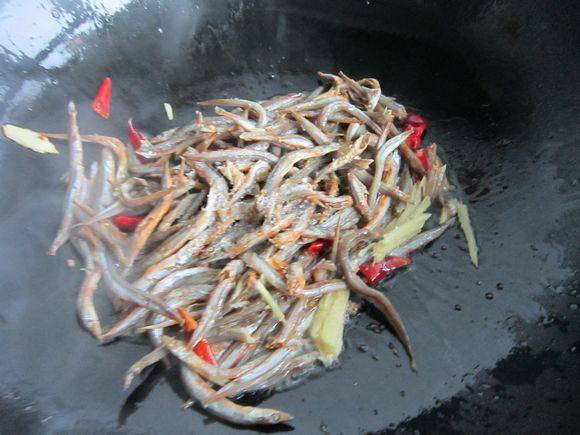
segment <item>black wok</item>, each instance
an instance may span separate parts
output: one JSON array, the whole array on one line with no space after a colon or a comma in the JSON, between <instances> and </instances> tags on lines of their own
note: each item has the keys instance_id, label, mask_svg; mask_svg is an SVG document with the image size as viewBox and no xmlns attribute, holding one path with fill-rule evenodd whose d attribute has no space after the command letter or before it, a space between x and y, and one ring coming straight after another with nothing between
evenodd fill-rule
<instances>
[{"instance_id":1,"label":"black wok","mask_svg":"<svg viewBox=\"0 0 580 435\"><path fill-rule=\"evenodd\" d=\"M0 2L0 120L40 130L63 131L66 127L66 101L78 102L81 131L125 135L125 122L130 116L153 132L190 120L194 102L207 97L233 95L255 99L316 86L315 72L343 70L354 77L378 77L386 91L431 120L428 139L438 141L470 206L481 249L481 266L476 271L470 263L455 229L416 258L413 267L390 281L392 299L404 318L416 351L419 373L410 372L398 343L389 331L372 332L373 312L361 315L350 330L340 368L320 374L294 389L275 395L247 399L283 409L297 416L291 425L271 428L278 431L346 433L385 431L439 433L574 433L578 429L579 318L578 305L580 111L580 19L577 2L495 1L188 1L76 2L57 0L38 2ZM57 227L64 190L61 178L66 169L66 156L40 156L1 140L0 157L0 433L231 433L235 429L194 410L178 410L186 397L174 372L158 365L128 392L122 390L122 374L149 347L135 339L101 347L76 324L73 290L80 284L81 273L66 266L65 260L76 256L69 246L54 259L45 254ZM111 121L100 120L90 109L90 102L103 76L112 76L114 102ZM173 124L164 117L162 102L171 102L177 114Z\"/></svg>"}]
</instances>

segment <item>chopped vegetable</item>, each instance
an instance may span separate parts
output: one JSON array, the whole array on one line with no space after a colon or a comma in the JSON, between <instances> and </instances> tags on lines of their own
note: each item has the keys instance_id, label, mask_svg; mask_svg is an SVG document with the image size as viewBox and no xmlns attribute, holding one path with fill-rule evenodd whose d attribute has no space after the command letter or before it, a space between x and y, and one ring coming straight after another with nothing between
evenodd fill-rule
<instances>
[{"instance_id":1,"label":"chopped vegetable","mask_svg":"<svg viewBox=\"0 0 580 435\"><path fill-rule=\"evenodd\" d=\"M430 198L421 199L424 191L425 191L426 181L425 177L421 182L414 185L410 194L411 198L407 206L398 218L392 221L386 228L387 231L405 222L410 217L416 214L425 212L430 205Z\"/></svg>"},{"instance_id":2,"label":"chopped vegetable","mask_svg":"<svg viewBox=\"0 0 580 435\"><path fill-rule=\"evenodd\" d=\"M124 232L133 232L141 222L145 218L138 216L118 215L112 218L113 224L120 230Z\"/></svg>"},{"instance_id":3,"label":"chopped vegetable","mask_svg":"<svg viewBox=\"0 0 580 435\"><path fill-rule=\"evenodd\" d=\"M112 84L110 77L105 77L100 86L92 105L93 110L103 118L108 119L110 115L111 94Z\"/></svg>"},{"instance_id":4,"label":"chopped vegetable","mask_svg":"<svg viewBox=\"0 0 580 435\"><path fill-rule=\"evenodd\" d=\"M393 250L398 247L411 238L418 234L419 234L425 223L429 218L432 215L428 213L421 213L406 221L402 224L394 227L391 231L385 233L380 241L375 244L373 254L375 261L378 261L386 256Z\"/></svg>"},{"instance_id":5,"label":"chopped vegetable","mask_svg":"<svg viewBox=\"0 0 580 435\"><path fill-rule=\"evenodd\" d=\"M439 223L440 225L446 222L451 218L457 215L457 203L456 199L451 199L447 200L441 210L440 218L439 219Z\"/></svg>"},{"instance_id":6,"label":"chopped vegetable","mask_svg":"<svg viewBox=\"0 0 580 435\"><path fill-rule=\"evenodd\" d=\"M423 134L427 126L427 120L421 116L417 114L408 114L404 122L405 127L412 127L416 129L416 130L419 134Z\"/></svg>"},{"instance_id":7,"label":"chopped vegetable","mask_svg":"<svg viewBox=\"0 0 580 435\"><path fill-rule=\"evenodd\" d=\"M334 240L330 239L318 239L310 244L306 250L306 252L310 255L314 256L318 256L324 252L327 249L332 246Z\"/></svg>"},{"instance_id":8,"label":"chopped vegetable","mask_svg":"<svg viewBox=\"0 0 580 435\"><path fill-rule=\"evenodd\" d=\"M166 112L167 117L171 122L174 118L172 105L168 103L164 103L164 107Z\"/></svg>"},{"instance_id":9,"label":"chopped vegetable","mask_svg":"<svg viewBox=\"0 0 580 435\"><path fill-rule=\"evenodd\" d=\"M360 266L360 271L365 277L370 286L374 286L394 272L394 271L411 263L411 259L403 257L393 256L389 256L382 260L375 263L369 260Z\"/></svg>"},{"instance_id":10,"label":"chopped vegetable","mask_svg":"<svg viewBox=\"0 0 580 435\"><path fill-rule=\"evenodd\" d=\"M129 119L128 122L129 135L129 139L131 144L135 150L139 150L140 149L142 140L144 139L142 134L135 128L133 124L132 119Z\"/></svg>"},{"instance_id":11,"label":"chopped vegetable","mask_svg":"<svg viewBox=\"0 0 580 435\"><path fill-rule=\"evenodd\" d=\"M184 323L184 328L187 333L190 333L194 331L197 327L197 321L191 316L185 310L181 308L176 309L183 319Z\"/></svg>"},{"instance_id":12,"label":"chopped vegetable","mask_svg":"<svg viewBox=\"0 0 580 435\"><path fill-rule=\"evenodd\" d=\"M208 340L203 338L194 346L193 350L198 356L207 362L215 366L218 365L214 355L210 344Z\"/></svg>"},{"instance_id":13,"label":"chopped vegetable","mask_svg":"<svg viewBox=\"0 0 580 435\"><path fill-rule=\"evenodd\" d=\"M413 133L407 138L407 142L411 148L411 149L415 150L420 147L422 141L422 137L427 126L427 121L422 117L416 114L409 114L406 118L404 124L404 130L411 130Z\"/></svg>"},{"instance_id":14,"label":"chopped vegetable","mask_svg":"<svg viewBox=\"0 0 580 435\"><path fill-rule=\"evenodd\" d=\"M349 298L349 290L344 290L325 294L320 301L310 330L310 334L322 355L321 359L324 364L328 365L335 361L341 353L343 345L343 337L346 311Z\"/></svg>"},{"instance_id":15,"label":"chopped vegetable","mask_svg":"<svg viewBox=\"0 0 580 435\"><path fill-rule=\"evenodd\" d=\"M203 338L194 346L193 350L199 357L203 359L207 362L213 365L218 365L214 355L210 344L208 340ZM177 310L184 321L184 328L187 334L192 333L196 329L198 324L196 320L184 310L182 308L178 308Z\"/></svg>"},{"instance_id":16,"label":"chopped vegetable","mask_svg":"<svg viewBox=\"0 0 580 435\"><path fill-rule=\"evenodd\" d=\"M473 230L471 224L467 206L462 203L458 201L457 204L457 213L460 225L465 235L467 241L468 249L471 260L475 267L478 267L478 249L476 241Z\"/></svg>"},{"instance_id":17,"label":"chopped vegetable","mask_svg":"<svg viewBox=\"0 0 580 435\"><path fill-rule=\"evenodd\" d=\"M417 134L416 130L412 127L409 127L404 130L411 130L414 132L407 138L407 142L409 146L412 150L415 150L420 147L421 143L422 143L422 139L420 134Z\"/></svg>"},{"instance_id":18,"label":"chopped vegetable","mask_svg":"<svg viewBox=\"0 0 580 435\"><path fill-rule=\"evenodd\" d=\"M132 119L129 119L128 123L129 135L129 139L132 146L134 150L138 150L141 148L142 142L144 138L142 134L135 128L133 124ZM137 153L137 158L141 163L146 164L148 163L148 159L138 154Z\"/></svg>"},{"instance_id":19,"label":"chopped vegetable","mask_svg":"<svg viewBox=\"0 0 580 435\"><path fill-rule=\"evenodd\" d=\"M9 124L3 124L2 129L3 133L7 138L12 140L18 144L39 153L49 153L58 154L59 152L49 139L44 135L34 131Z\"/></svg>"},{"instance_id":20,"label":"chopped vegetable","mask_svg":"<svg viewBox=\"0 0 580 435\"><path fill-rule=\"evenodd\" d=\"M277 319L283 322L286 322L286 320L283 312L271 294L266 288L261 281L257 280L255 283L255 286L258 291L260 295L266 303L271 308L274 315Z\"/></svg>"},{"instance_id":21,"label":"chopped vegetable","mask_svg":"<svg viewBox=\"0 0 580 435\"><path fill-rule=\"evenodd\" d=\"M440 213L439 222L438 220L439 225L440 225L448 221L450 217L445 208L442 208Z\"/></svg>"},{"instance_id":22,"label":"chopped vegetable","mask_svg":"<svg viewBox=\"0 0 580 435\"><path fill-rule=\"evenodd\" d=\"M426 212L431 203L431 199L428 196L420 200L425 183L425 178L421 182L415 185L411 193L411 200L401 215L390 223L385 229L383 233L383 237L373 246L373 256L376 263L385 258L391 251L419 233L431 214Z\"/></svg>"}]
</instances>

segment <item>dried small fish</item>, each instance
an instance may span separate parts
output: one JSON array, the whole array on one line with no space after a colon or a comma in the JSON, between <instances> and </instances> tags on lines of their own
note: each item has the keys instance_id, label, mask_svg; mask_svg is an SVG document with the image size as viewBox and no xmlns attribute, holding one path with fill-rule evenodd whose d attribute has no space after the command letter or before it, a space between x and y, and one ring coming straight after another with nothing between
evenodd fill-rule
<instances>
[{"instance_id":1,"label":"dried small fish","mask_svg":"<svg viewBox=\"0 0 580 435\"><path fill-rule=\"evenodd\" d=\"M293 417L289 414L278 410L238 405L227 399L221 399L213 402L206 405L207 400L216 392L198 375L187 367L182 366L181 371L182 380L189 394L210 413L229 422L242 425L269 425L281 423L292 419Z\"/></svg>"},{"instance_id":2,"label":"dried small fish","mask_svg":"<svg viewBox=\"0 0 580 435\"><path fill-rule=\"evenodd\" d=\"M351 194L355 205L359 211L363 216L367 216L370 212L370 207L368 201L368 191L366 187L360 180L353 172L348 172L347 176Z\"/></svg>"},{"instance_id":3,"label":"dried small fish","mask_svg":"<svg viewBox=\"0 0 580 435\"><path fill-rule=\"evenodd\" d=\"M231 148L226 150L200 152L196 154L184 153L184 157L192 161L207 162L213 163L217 162L238 161L246 161L263 160L272 163L276 163L279 159L274 155L264 151L254 150L239 148Z\"/></svg>"},{"instance_id":4,"label":"dried small fish","mask_svg":"<svg viewBox=\"0 0 580 435\"><path fill-rule=\"evenodd\" d=\"M375 279L366 273L380 262L399 258L400 265L410 262L406 257L440 237L456 220L458 203L435 144L417 151L416 130L409 129L409 123L419 115L408 115L403 105L382 94L380 83L374 78L355 79L343 74L319 74L325 84L308 93L293 93L258 102L234 98L207 100L199 104L215 106L215 117L197 113L191 123L151 136L140 134L137 151L112 136L80 135L73 103L69 104L69 134L27 133L29 140L68 139L70 158L67 193L59 232L49 251L52 255L69 239L83 258L85 278L77 296L77 310L81 325L103 343L125 335L146 334L154 349L131 366L125 377L125 387L146 368L162 360L179 364L183 383L193 402L220 418L240 425L277 424L293 417L279 410L241 406L228 399L263 388L276 389L300 375L306 376L319 361L327 363L341 352L345 320L357 311L348 309L350 290L372 304L384 314L415 366L410 340L400 316L386 295L367 285ZM119 316L114 323L103 328L93 300L101 282ZM83 142L102 145L100 160L91 165L87 176L83 163ZM477 266L474 238L465 209L460 209L459 218L466 229L472 258ZM422 229L434 210L439 211L440 226Z\"/></svg>"},{"instance_id":5,"label":"dried small fish","mask_svg":"<svg viewBox=\"0 0 580 435\"><path fill-rule=\"evenodd\" d=\"M83 147L78 125L77 120L77 113L75 105L72 101L68 104L69 122L69 149L70 159L68 179L68 187L66 197L64 204L63 215L58 232L49 250L49 255L55 255L59 248L68 240L74 215L74 202L80 199L80 193L84 179L83 152Z\"/></svg>"},{"instance_id":6,"label":"dried small fish","mask_svg":"<svg viewBox=\"0 0 580 435\"><path fill-rule=\"evenodd\" d=\"M377 196L379 192L379 188L382 182L385 165L385 161L388 155L398 148L410 135L412 131L406 131L382 144L377 148L375 158L375 174L373 178L373 181L369 190L369 204L372 211L375 208L377 200Z\"/></svg>"},{"instance_id":7,"label":"dried small fish","mask_svg":"<svg viewBox=\"0 0 580 435\"><path fill-rule=\"evenodd\" d=\"M101 324L94 302L94 295L102 276L100 268L97 263L96 259L87 242L81 239L74 239L73 242L76 248L80 251L80 255L84 258L84 266L85 278L79 290L77 297L77 312L79 319L84 327L93 334L95 338L100 339L101 333Z\"/></svg>"},{"instance_id":8,"label":"dried small fish","mask_svg":"<svg viewBox=\"0 0 580 435\"><path fill-rule=\"evenodd\" d=\"M257 119L257 127L265 127L267 120L267 115L266 111L263 106L258 103L252 101L240 99L232 98L234 99L214 99L197 103L202 106L215 105L239 107L243 108L248 109L253 112Z\"/></svg>"},{"instance_id":9,"label":"dried small fish","mask_svg":"<svg viewBox=\"0 0 580 435\"><path fill-rule=\"evenodd\" d=\"M342 167L349 163L361 154L367 147L370 141L370 135L365 135L356 140L353 144L345 142L339 150L336 159L326 167L322 169L314 180L313 184L316 184L329 173L332 173Z\"/></svg>"},{"instance_id":10,"label":"dried small fish","mask_svg":"<svg viewBox=\"0 0 580 435\"><path fill-rule=\"evenodd\" d=\"M294 164L302 160L319 157L337 150L341 147L338 143L321 146L311 149L298 150L289 153L277 162L267 180L262 192L262 197L258 199L257 203L258 209L262 214L272 215L273 211L272 203L276 192L285 175L290 171Z\"/></svg>"}]
</instances>

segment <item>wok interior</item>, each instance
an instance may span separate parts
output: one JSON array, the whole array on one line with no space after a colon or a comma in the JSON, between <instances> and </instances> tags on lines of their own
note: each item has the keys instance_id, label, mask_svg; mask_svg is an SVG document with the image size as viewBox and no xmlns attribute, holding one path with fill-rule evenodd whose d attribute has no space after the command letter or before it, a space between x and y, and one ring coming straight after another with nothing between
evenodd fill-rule
<instances>
[{"instance_id":1,"label":"wok interior","mask_svg":"<svg viewBox=\"0 0 580 435\"><path fill-rule=\"evenodd\" d=\"M151 2L132 4L114 16L97 32L82 35L82 56L49 73L58 83L47 88L30 113L26 107L11 108L10 117L32 127L63 131L66 120L66 101L72 97L78 102L81 131L123 135L128 116L152 133L191 120L195 100L231 96L254 99L315 87L315 71L343 71L356 78L371 76L379 79L385 92L398 97L406 106L425 115L431 122L427 140L436 140L472 202L482 253L482 268L473 271L452 232L416 261L416 268L392 281L392 299L406 319L418 356L419 375L411 374L387 345L395 339L388 333L376 334L364 327L375 320L364 315L347 335L347 350L341 369L324 374L298 388L268 399L268 406L280 406L301 417L293 425L299 431L313 431L323 424L332 432L382 429L391 422L396 423L456 394L465 384L464 373L488 368L507 355L517 339L507 330L491 327L514 314L530 322L542 291L529 283L550 277L563 277L559 263L549 264L542 275L535 259L522 254L520 247L543 242L543 233L533 229L553 221L556 210L514 229L513 222L530 208L529 197L541 202L543 194L526 186L547 183L542 174L525 172L513 177L543 147L528 138L549 139L531 125L544 94L534 86L541 83L549 89L553 79L548 57L536 56L536 70L527 70L523 47L533 34L529 16L523 17L517 5L508 3L498 10L483 2L421 5L407 2L259 2L244 4L178 1L166 6ZM172 372L159 370L120 407L128 397L117 386L125 369L146 350L126 343L99 349L77 326L72 315L73 290L79 280L62 264L71 252L61 254L60 263L43 256L57 223L64 189L58 179L66 169L65 158L47 162L11 149L5 152L12 164L3 166L4 185L9 186L1 208L19 207L5 218L4 240L19 243L22 223L27 225L32 246L7 250L6 279L27 290L4 294L5 302L26 312L28 318L40 319L33 326L18 319L19 333L5 341L13 351L15 380L32 372L47 387L24 387L25 394L36 394L39 402L38 425L45 412L55 412L54 397L62 398L63 408L75 415L87 409L102 428L115 426L110 415L119 415L118 421L138 428L157 427L179 430L202 422L196 413L175 413L180 401L173 389L182 394ZM114 101L112 121L105 122L92 115L88 106L96 86L105 74L114 77ZM55 362L28 360L22 341L42 346ZM487 304L483 296L500 282L509 282L513 291ZM162 102L170 101L177 112L173 125L164 118ZM18 259L26 255L34 259L36 278ZM548 109L542 114L555 125L567 123ZM508 247L500 245L493 233L512 238ZM525 157L509 144L515 141L527 150ZM46 282L58 297L46 300ZM359 353L357 347L364 342L373 352ZM552 102L565 101L565 96L554 92ZM539 53L537 45L528 45L530 53ZM213 426L211 430L227 432L230 428ZM62 377L63 366L74 375ZM457 303L463 307L459 314L452 309ZM44 218L34 214L42 206ZM75 35L74 26L63 31ZM72 348L77 359L67 357ZM442 253L441 243L451 248ZM168 408L161 412L159 402Z\"/></svg>"}]
</instances>

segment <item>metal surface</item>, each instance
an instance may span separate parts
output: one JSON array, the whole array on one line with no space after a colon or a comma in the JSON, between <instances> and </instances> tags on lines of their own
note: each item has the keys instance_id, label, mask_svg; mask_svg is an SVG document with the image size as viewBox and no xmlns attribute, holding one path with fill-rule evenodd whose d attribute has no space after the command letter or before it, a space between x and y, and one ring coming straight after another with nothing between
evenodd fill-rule
<instances>
[{"instance_id":1,"label":"metal surface","mask_svg":"<svg viewBox=\"0 0 580 435\"><path fill-rule=\"evenodd\" d=\"M480 269L473 269L455 229L416 258L415 265L392 280L390 295L404 319L416 351L419 374L409 371L401 348L390 332L373 327L373 312L361 315L347 334L347 344L340 368L320 374L293 389L266 398L265 404L283 409L297 416L291 425L269 429L299 433L424 432L485 432L572 433L578 425L578 302L580 125L579 121L580 20L574 1L561 1L553 8L545 2L493 1L303 1L237 2L207 1L73 2L56 0L52 2L0 2L0 119L41 130L65 131L67 100L78 102L81 131L124 135L128 116L152 132L191 120L193 103L203 98L234 95L253 99L316 86L314 72L343 70L354 77L377 76L386 91L431 120L427 139L438 141L470 206L481 249ZM157 366L140 385L123 392L122 376L131 363L149 350L146 344L132 339L101 347L76 324L73 299L82 273L68 268L64 260L75 256L68 246L54 259L45 255L58 223L64 190L61 178L66 169L66 151L59 156L35 155L3 140L0 144L0 433L231 433L234 429L195 410L179 411L179 406L186 398L175 373ZM104 75L113 77L112 120L104 121L90 110L90 100ZM177 115L171 124L164 116L162 102L171 102Z\"/></svg>"}]
</instances>

